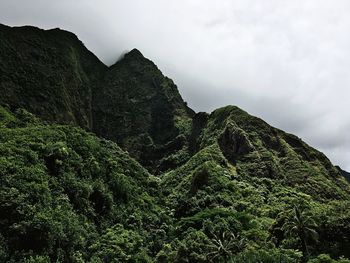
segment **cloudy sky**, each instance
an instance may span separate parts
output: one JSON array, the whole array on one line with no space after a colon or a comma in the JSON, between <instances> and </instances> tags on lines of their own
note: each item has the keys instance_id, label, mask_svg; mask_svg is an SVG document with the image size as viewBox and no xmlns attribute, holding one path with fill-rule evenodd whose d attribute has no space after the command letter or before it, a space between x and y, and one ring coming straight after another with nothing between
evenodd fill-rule
<instances>
[{"instance_id":1,"label":"cloudy sky","mask_svg":"<svg viewBox=\"0 0 350 263\"><path fill-rule=\"evenodd\" d=\"M106 64L111 65L125 52L135 47L157 64L163 72L176 82L184 98L194 110L211 112L214 108L230 104L237 105L252 114L262 118L274 126L297 135L313 146L326 153L334 163L350 171L350 113L349 109L350 91L350 0L179 0L175 1L157 0L59 0L0 0L0 23L11 25L35 25L45 29L59 27L73 32Z\"/></svg>"}]
</instances>

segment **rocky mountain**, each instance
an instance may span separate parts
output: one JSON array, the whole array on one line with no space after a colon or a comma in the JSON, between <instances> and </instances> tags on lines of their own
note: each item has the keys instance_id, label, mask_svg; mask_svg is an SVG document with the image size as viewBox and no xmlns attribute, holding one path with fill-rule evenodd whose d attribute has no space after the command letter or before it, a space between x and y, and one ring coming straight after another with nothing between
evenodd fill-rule
<instances>
[{"instance_id":1,"label":"rocky mountain","mask_svg":"<svg viewBox=\"0 0 350 263\"><path fill-rule=\"evenodd\" d=\"M109 68L87 50L74 34L59 29L43 30L32 27L10 27L2 25L0 31L0 262L308 262L349 262L350 230L350 186L338 168L334 166L324 154L309 146L296 136L284 132L234 106L221 107L211 113L196 113L186 105L173 81L162 74L155 64L134 48Z\"/></svg>"}]
</instances>

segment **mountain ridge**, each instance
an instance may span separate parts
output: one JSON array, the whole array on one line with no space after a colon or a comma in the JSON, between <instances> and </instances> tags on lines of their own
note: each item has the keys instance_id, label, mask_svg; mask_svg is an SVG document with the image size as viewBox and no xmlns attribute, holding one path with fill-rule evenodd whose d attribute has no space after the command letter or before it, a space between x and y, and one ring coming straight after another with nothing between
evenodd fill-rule
<instances>
[{"instance_id":1,"label":"mountain ridge","mask_svg":"<svg viewBox=\"0 0 350 263\"><path fill-rule=\"evenodd\" d=\"M193 112L182 98L175 83L163 74L152 61L144 57L139 50L133 49L109 68L83 46L74 34L57 29L44 31L30 27L12 28L0 25L0 162L0 262L129 262L281 262L335 262L348 263L350 239L350 186L341 174L342 170L334 166L324 154L308 145L296 136L284 132L234 106L221 107L210 113Z\"/></svg>"},{"instance_id":2,"label":"mountain ridge","mask_svg":"<svg viewBox=\"0 0 350 263\"><path fill-rule=\"evenodd\" d=\"M163 75L154 63L143 56L140 51L134 49L127 53L113 65L108 67L89 51L85 47L79 39L72 33L58 29L44 30L29 26L12 28L5 26L1 26L1 51L0 58L3 63L1 69L1 91L6 95L1 97L0 102L13 106L25 108L47 121L78 125L108 139L116 141L132 154L137 160L145 159L140 152L147 153L146 159L151 160L146 165L152 169L156 169L164 156L160 152L168 150L160 149L159 141L164 144L164 140L171 141L180 134L173 119L173 115L183 118L188 118L195 113L185 105L173 81ZM157 130L161 129L168 133L167 138L162 138ZM145 143L136 140L140 133L144 134ZM20 51L13 43L18 43L23 46ZM16 66L16 62L13 57L20 61L20 67ZM51 47L51 55L48 54L47 47ZM28 72L28 76L22 76L21 72ZM8 80L6 76L17 76ZM8 54L13 54L12 59L8 58ZM51 57L56 57L55 61L50 61ZM131 111L135 111L134 116L130 115ZM68 67L72 71L64 71ZM136 136L132 136L137 129ZM144 123L143 118L148 119ZM116 125L119 129L116 133ZM154 118L163 118L158 120Z\"/></svg>"}]
</instances>

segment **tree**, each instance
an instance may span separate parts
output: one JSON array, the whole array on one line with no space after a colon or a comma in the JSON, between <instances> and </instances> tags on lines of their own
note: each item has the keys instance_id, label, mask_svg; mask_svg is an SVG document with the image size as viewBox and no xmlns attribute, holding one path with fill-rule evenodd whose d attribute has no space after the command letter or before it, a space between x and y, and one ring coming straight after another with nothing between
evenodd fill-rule
<instances>
[{"instance_id":1,"label":"tree","mask_svg":"<svg viewBox=\"0 0 350 263\"><path fill-rule=\"evenodd\" d=\"M318 234L315 229L318 226L306 208L300 205L296 205L287 212L287 216L285 221L282 227L282 229L287 236L295 236L300 239L302 254L303 252L303 260L305 263L309 256L308 243L307 245L308 240L312 239L316 240L318 238Z\"/></svg>"},{"instance_id":2,"label":"tree","mask_svg":"<svg viewBox=\"0 0 350 263\"><path fill-rule=\"evenodd\" d=\"M236 235L231 232L227 233L228 232L223 232L220 236L216 235L217 234L212 233L213 237L211 241L211 245L209 246L210 252L207 254L210 259L215 260L225 260L225 261L234 254L235 254L241 251L245 248L246 244L246 239L238 234Z\"/></svg>"}]
</instances>

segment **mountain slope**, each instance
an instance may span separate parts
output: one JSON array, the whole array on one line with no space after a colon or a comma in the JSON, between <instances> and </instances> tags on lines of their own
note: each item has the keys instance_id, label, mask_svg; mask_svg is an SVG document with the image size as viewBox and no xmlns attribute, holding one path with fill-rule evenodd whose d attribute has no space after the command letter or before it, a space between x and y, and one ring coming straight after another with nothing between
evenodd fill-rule
<instances>
[{"instance_id":1,"label":"mountain slope","mask_svg":"<svg viewBox=\"0 0 350 263\"><path fill-rule=\"evenodd\" d=\"M337 168L347 181L350 182L350 173L343 170L338 166L337 167Z\"/></svg>"},{"instance_id":2,"label":"mountain slope","mask_svg":"<svg viewBox=\"0 0 350 263\"><path fill-rule=\"evenodd\" d=\"M13 112L0 106L0 262L22 262L34 255L33 263L49 258L54 262L78 262L81 255L99 258L103 244L98 241L108 231L117 235L130 235L130 238L135 238L133 251L124 251L123 255L116 255L122 263L131 255L143 254L143 248L138 245L142 242L151 242L148 231L156 231L156 223L161 219L160 210L151 194L155 192L152 177L147 171L112 142L101 139L76 127L57 125L46 125L24 110ZM119 245L122 250L127 241L119 240ZM140 227L138 220L146 225Z\"/></svg>"},{"instance_id":3,"label":"mountain slope","mask_svg":"<svg viewBox=\"0 0 350 263\"><path fill-rule=\"evenodd\" d=\"M14 108L24 108L35 114L46 121L76 125L94 132L100 136L116 141L126 150L150 169L154 171L164 169L161 160L186 147L187 142L182 136L189 131L190 118L195 113L186 106L172 80L164 76L153 62L143 57L139 51L133 50L122 59L109 68L97 59L91 52L86 49L80 40L72 33L58 29L44 30L32 27L8 27L0 24L0 90L2 94L0 98L0 103L10 105ZM174 160L164 160L170 164Z\"/></svg>"},{"instance_id":4,"label":"mountain slope","mask_svg":"<svg viewBox=\"0 0 350 263\"><path fill-rule=\"evenodd\" d=\"M272 127L258 118L251 116L237 107L229 106L214 111L209 115L201 113L194 119L202 118L200 132L196 131L197 137L197 152L185 165L162 175L161 188L167 207L173 209L176 222L180 228L179 235L185 242L195 232L205 240L216 240L223 243L229 235L239 236L244 248L260 247L265 242L269 241L271 246L285 249L293 247L298 248L307 256L300 245L298 238L290 244L285 243L288 238L281 227L288 220L286 215L295 205L306 211L317 223L314 227L318 234L318 243L311 240L308 250L315 254L322 252L335 256L340 254L350 257L346 247L350 245L349 234L349 205L350 187L338 171L323 154L305 144L299 138ZM257 258L250 262L257 262L261 252L257 252ZM197 246L205 246L205 241L201 241ZM244 257L249 257L249 252L243 252ZM196 261L197 257L190 257L190 261ZM334 228L338 228L336 232L332 232ZM176 242L171 243L176 248ZM337 221L338 216L343 219ZM270 254L276 253L269 250ZM277 253L287 254L281 251ZM236 248L239 251L245 250Z\"/></svg>"},{"instance_id":5,"label":"mountain slope","mask_svg":"<svg viewBox=\"0 0 350 263\"><path fill-rule=\"evenodd\" d=\"M32 27L14 28L0 26L0 262L254 262L336 262L349 263L344 257L350 258L350 185L324 154L309 146L296 136L284 132L234 106L223 107L210 113L194 113L182 99L173 81L163 75L156 65L134 49L110 67L104 65L71 33L60 30L42 30Z\"/></svg>"},{"instance_id":6,"label":"mountain slope","mask_svg":"<svg viewBox=\"0 0 350 263\"><path fill-rule=\"evenodd\" d=\"M325 155L314 149L295 136L272 127L260 119L252 116L237 107L232 106L228 106L214 111L207 118L206 124L197 137L198 151L200 152L208 148L215 147L225 159L225 163L233 169L239 176L252 179L266 178L278 181L283 182L287 185L318 198L330 198L340 199L345 198L350 192L349 186L336 168L331 163Z\"/></svg>"},{"instance_id":7,"label":"mountain slope","mask_svg":"<svg viewBox=\"0 0 350 263\"><path fill-rule=\"evenodd\" d=\"M191 119L194 114L194 112L186 106L172 80L164 76L154 63L144 57L138 50L134 49L125 55L122 59L112 66L109 69L100 85L94 94L93 102L94 114L94 132L119 143L122 147L148 167L159 167L160 163L155 163L171 153L182 149L186 143L184 136L189 132Z\"/></svg>"},{"instance_id":8,"label":"mountain slope","mask_svg":"<svg viewBox=\"0 0 350 263\"><path fill-rule=\"evenodd\" d=\"M33 27L8 27L0 24L0 89L1 93L0 102L8 104L12 107L19 107L26 108L46 121L75 124L85 128L91 128L92 122L91 117L91 94L98 80L102 77L106 67L91 52L86 49L80 40L72 33L58 29L44 30Z\"/></svg>"}]
</instances>

